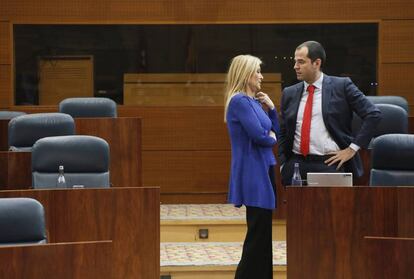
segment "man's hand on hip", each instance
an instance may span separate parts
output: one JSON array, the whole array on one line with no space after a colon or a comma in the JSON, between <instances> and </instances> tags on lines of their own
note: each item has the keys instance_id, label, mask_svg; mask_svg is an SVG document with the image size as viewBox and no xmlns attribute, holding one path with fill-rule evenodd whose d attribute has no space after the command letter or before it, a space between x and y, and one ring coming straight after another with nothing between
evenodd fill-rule
<instances>
[{"instance_id":1,"label":"man's hand on hip","mask_svg":"<svg viewBox=\"0 0 414 279\"><path fill-rule=\"evenodd\" d=\"M331 155L333 156L328 159L324 162L330 166L334 164L338 163L337 170L339 170L342 166L342 165L353 157L356 153L356 151L355 151L349 147L345 148L345 149L330 153L327 155Z\"/></svg>"}]
</instances>

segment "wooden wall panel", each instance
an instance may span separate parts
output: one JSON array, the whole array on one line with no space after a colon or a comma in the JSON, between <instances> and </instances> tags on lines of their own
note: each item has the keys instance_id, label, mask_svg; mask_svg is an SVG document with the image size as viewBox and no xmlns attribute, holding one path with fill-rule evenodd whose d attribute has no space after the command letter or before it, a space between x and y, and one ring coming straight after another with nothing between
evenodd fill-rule
<instances>
[{"instance_id":1,"label":"wooden wall panel","mask_svg":"<svg viewBox=\"0 0 414 279\"><path fill-rule=\"evenodd\" d=\"M7 21L0 21L0 64L11 64L11 44L10 23Z\"/></svg>"},{"instance_id":2,"label":"wooden wall panel","mask_svg":"<svg viewBox=\"0 0 414 279\"><path fill-rule=\"evenodd\" d=\"M410 63L414 62L414 19L412 20L386 20L382 22L381 26L382 34L380 43L382 48L381 57L381 63Z\"/></svg>"},{"instance_id":3,"label":"wooden wall panel","mask_svg":"<svg viewBox=\"0 0 414 279\"><path fill-rule=\"evenodd\" d=\"M206 150L230 150L230 142L227 133L227 129L223 120L224 116L224 111L223 107L156 107L152 108L146 107L133 107L123 106L119 111L119 115L124 117L135 116L142 118L142 150Z\"/></svg>"},{"instance_id":4,"label":"wooden wall panel","mask_svg":"<svg viewBox=\"0 0 414 279\"><path fill-rule=\"evenodd\" d=\"M381 95L396 95L400 96L405 97L410 105L414 105L414 67L414 63L398 63L396 64L383 64L382 69L380 73L381 89Z\"/></svg>"},{"instance_id":5,"label":"wooden wall panel","mask_svg":"<svg viewBox=\"0 0 414 279\"><path fill-rule=\"evenodd\" d=\"M150 186L155 185L160 186L162 193L206 193L227 192L230 163L230 151L143 151L143 186Z\"/></svg>"},{"instance_id":6,"label":"wooden wall panel","mask_svg":"<svg viewBox=\"0 0 414 279\"><path fill-rule=\"evenodd\" d=\"M374 5L373 0L350 0L346 1L336 0L328 2L324 0L307 1L303 0L285 0L277 1L267 0L259 1L243 0L239 1L233 0L165 0L143 1L117 0L79 0L65 1L43 0L39 1L29 0L3 0L2 7L0 14L1 19L9 19L15 21L48 21L65 22L74 21L95 22L104 20L127 23L136 22L175 22L179 23L188 22L221 22L272 21L290 20L294 21L347 20L365 20L383 18L397 19L414 17L414 2L409 0L377 0Z\"/></svg>"},{"instance_id":7,"label":"wooden wall panel","mask_svg":"<svg viewBox=\"0 0 414 279\"><path fill-rule=\"evenodd\" d=\"M4 108L8 108L13 100L13 96L11 86L11 72L12 68L10 65L6 65L0 64L0 109Z\"/></svg>"},{"instance_id":8,"label":"wooden wall panel","mask_svg":"<svg viewBox=\"0 0 414 279\"><path fill-rule=\"evenodd\" d=\"M38 86L39 90L39 105L56 105L64 99L74 97L93 97L94 91L94 64L92 56L56 56L52 57L44 57L39 60L38 67L39 82Z\"/></svg>"},{"instance_id":9,"label":"wooden wall panel","mask_svg":"<svg viewBox=\"0 0 414 279\"><path fill-rule=\"evenodd\" d=\"M124 105L164 106L224 106L224 96L225 87L226 73L181 73L165 74L124 74L124 85L123 87ZM262 83L262 91L267 92L272 99L279 100L281 96L281 73L265 73L266 78Z\"/></svg>"}]
</instances>

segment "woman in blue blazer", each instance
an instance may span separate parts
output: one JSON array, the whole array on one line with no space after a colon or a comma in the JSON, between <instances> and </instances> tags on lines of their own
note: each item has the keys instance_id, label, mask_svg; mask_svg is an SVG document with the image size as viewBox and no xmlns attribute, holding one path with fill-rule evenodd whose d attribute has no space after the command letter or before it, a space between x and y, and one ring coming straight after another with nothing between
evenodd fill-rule
<instances>
[{"instance_id":1,"label":"woman in blue blazer","mask_svg":"<svg viewBox=\"0 0 414 279\"><path fill-rule=\"evenodd\" d=\"M263 78L261 71L261 59L250 55L238 55L232 61L227 76L227 85L225 97L225 117L231 141L231 171L228 201L238 207L242 205L246 206L247 232L243 247L242 257L236 271L235 278L250 278L265 279L272 278L272 210L276 207L274 169L276 162L272 148L276 144L279 127L276 109L268 95L260 91Z\"/></svg>"}]
</instances>

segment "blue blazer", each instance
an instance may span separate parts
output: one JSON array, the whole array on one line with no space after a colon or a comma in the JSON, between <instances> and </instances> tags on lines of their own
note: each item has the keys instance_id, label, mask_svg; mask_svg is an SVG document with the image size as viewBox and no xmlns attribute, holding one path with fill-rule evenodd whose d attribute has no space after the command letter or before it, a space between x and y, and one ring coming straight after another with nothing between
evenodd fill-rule
<instances>
[{"instance_id":1,"label":"blue blazer","mask_svg":"<svg viewBox=\"0 0 414 279\"><path fill-rule=\"evenodd\" d=\"M269 131L272 130L278 135L280 130L276 110L270 110L268 115L263 109L261 104L256 100L241 93L238 93L230 99L226 117L228 130L231 142L231 172L229 184L229 192L228 201L237 206L245 205L269 209L274 209L276 205L275 193L269 177L269 167L277 164L273 153L272 147L276 144L276 140L269 136Z\"/></svg>"},{"instance_id":2,"label":"blue blazer","mask_svg":"<svg viewBox=\"0 0 414 279\"><path fill-rule=\"evenodd\" d=\"M375 133L375 129L381 118L381 112L375 105L371 103L349 78L329 76L324 74L322 86L322 108L323 120L329 133L340 149L347 148L352 143L354 143L362 148L366 148ZM293 155L292 151L298 110L304 87L304 83L300 82L283 90L281 104L281 130L278 142L278 150L280 163L283 164ZM363 173L363 166L358 152L352 159L345 163L345 170L351 172L356 176L361 176ZM352 123L353 111L363 120L362 125L360 130L354 138L352 135Z\"/></svg>"}]
</instances>

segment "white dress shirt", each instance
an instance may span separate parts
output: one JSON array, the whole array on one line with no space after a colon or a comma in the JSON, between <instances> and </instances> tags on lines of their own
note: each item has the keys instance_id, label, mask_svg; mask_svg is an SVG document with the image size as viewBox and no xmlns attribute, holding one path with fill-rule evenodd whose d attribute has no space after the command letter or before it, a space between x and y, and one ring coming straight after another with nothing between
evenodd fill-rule
<instances>
[{"instance_id":1,"label":"white dress shirt","mask_svg":"<svg viewBox=\"0 0 414 279\"><path fill-rule=\"evenodd\" d=\"M323 119L322 110L322 93L323 73L321 73L321 77L312 84L315 86L312 109L312 114L310 132L310 139L309 154L316 155L325 155L331 152L339 151L341 149L339 147L332 138L327 130ZM304 91L301 98L297 117L295 135L294 134L293 152L297 154L301 154L300 149L301 130L302 126L303 119L303 115L307 99L309 94L307 91L308 83L304 81Z\"/></svg>"}]
</instances>

